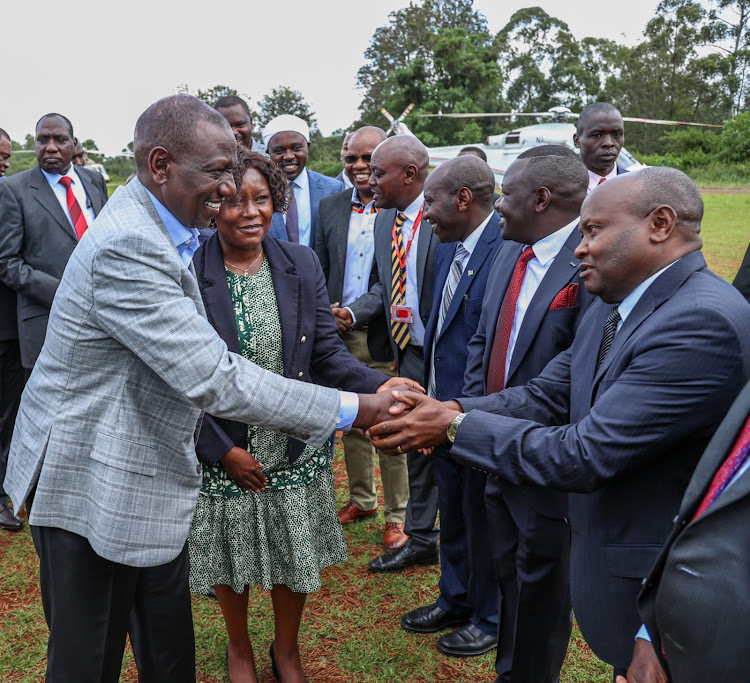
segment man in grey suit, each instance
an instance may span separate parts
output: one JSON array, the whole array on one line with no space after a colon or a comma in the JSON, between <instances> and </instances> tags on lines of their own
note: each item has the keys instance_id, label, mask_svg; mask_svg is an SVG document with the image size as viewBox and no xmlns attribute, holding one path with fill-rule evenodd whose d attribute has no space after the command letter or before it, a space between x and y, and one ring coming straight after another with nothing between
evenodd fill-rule
<instances>
[{"instance_id":1,"label":"man in grey suit","mask_svg":"<svg viewBox=\"0 0 750 683\"><path fill-rule=\"evenodd\" d=\"M51 305L67 263L80 238L107 201L107 186L99 173L72 165L71 160L76 140L70 120L55 113L42 116L36 127L35 148L38 166L10 177L0 187L0 280L17 293L19 341L23 367L29 370L33 367L44 342Z\"/></svg>"},{"instance_id":2,"label":"man in grey suit","mask_svg":"<svg viewBox=\"0 0 750 683\"><path fill-rule=\"evenodd\" d=\"M342 314L344 308L369 290L374 253L373 229L377 214L369 183L371 154L387 135L381 128L367 126L349 135L345 170L354 180L354 188L325 197L320 203L315 249L326 277L329 296L342 338L351 354L372 367L390 375L393 356L385 314L377 316L364 325L352 326ZM343 439L350 494L349 502L339 511L340 522L344 524L374 516L377 512L377 496L375 484L375 452L369 439L359 430L345 432ZM379 459L383 489L385 526L383 542L386 550L396 550L407 542L404 526L409 492L406 459L406 455Z\"/></svg>"},{"instance_id":3,"label":"man in grey suit","mask_svg":"<svg viewBox=\"0 0 750 683\"><path fill-rule=\"evenodd\" d=\"M56 295L50 318L49 334L20 403L5 485L15 503L30 502L30 525L40 561L42 599L49 629L47 681L117 681L127 632L130 636L141 680L165 683L195 681L194 646L188 584L186 540L202 475L194 450L204 409L217 416L277 429L319 448L336 426L367 426L391 399L386 393L361 397L277 376L230 352L207 320L190 259L198 246L197 226L206 226L218 212L222 199L235 195L232 173L237 147L229 125L219 113L189 95L174 95L152 105L138 119L134 136L137 178L117 192L72 255Z\"/></svg>"},{"instance_id":4,"label":"man in grey suit","mask_svg":"<svg viewBox=\"0 0 750 683\"><path fill-rule=\"evenodd\" d=\"M350 305L344 318L348 324L363 324L384 313L390 325L390 342L400 375L419 381L424 378L424 332L432 307L435 255L439 242L428 224L422 225L424 198L423 190L428 171L429 160L426 148L416 137L402 135L389 138L380 144L372 154L370 183L376 207L380 209L374 228L374 261L375 281L368 292ZM405 531L410 537L406 544L395 552L374 558L369 564L371 571L394 572L416 564L429 565L438 561L437 545L439 532L435 526L438 507L437 484L434 461L415 452L407 453L410 498L407 508Z\"/></svg>"}]
</instances>

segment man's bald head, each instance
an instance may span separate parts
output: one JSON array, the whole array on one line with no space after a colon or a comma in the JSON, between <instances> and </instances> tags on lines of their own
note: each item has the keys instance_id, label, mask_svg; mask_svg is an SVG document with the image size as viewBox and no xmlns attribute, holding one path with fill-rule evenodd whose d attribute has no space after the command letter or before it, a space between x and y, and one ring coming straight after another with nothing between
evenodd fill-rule
<instances>
[{"instance_id":1,"label":"man's bald head","mask_svg":"<svg viewBox=\"0 0 750 683\"><path fill-rule=\"evenodd\" d=\"M576 253L587 290L609 303L619 303L641 283L687 254L701 248L700 225L703 213L703 203L698 189L689 177L675 168L654 167L620 175L599 186L588 195L582 207L580 227L582 239Z\"/></svg>"},{"instance_id":2,"label":"man's bald head","mask_svg":"<svg viewBox=\"0 0 750 683\"><path fill-rule=\"evenodd\" d=\"M374 142L373 150L381 143L387 139L387 133L382 129L375 126L364 126L349 134L347 145L351 144L353 140L360 142L364 140L369 144Z\"/></svg>"},{"instance_id":3,"label":"man's bald head","mask_svg":"<svg viewBox=\"0 0 750 683\"><path fill-rule=\"evenodd\" d=\"M414 136L401 135L388 138L379 144L372 154L370 183L376 208L397 208L403 211L419 196L423 189L425 180L428 174L429 160L427 148Z\"/></svg>"},{"instance_id":4,"label":"man's bald head","mask_svg":"<svg viewBox=\"0 0 750 683\"><path fill-rule=\"evenodd\" d=\"M585 167L576 153L569 149L570 155L544 155L534 156L530 155L524 159L517 159L508 170L518 164L523 164L520 170L522 179L529 190L536 191L541 188L547 188L561 205L573 207L578 211L587 194L588 182L588 175Z\"/></svg>"},{"instance_id":5,"label":"man's bald head","mask_svg":"<svg viewBox=\"0 0 750 683\"><path fill-rule=\"evenodd\" d=\"M177 94L160 99L145 110L136 123L134 138L134 153L136 168L139 178L148 165L148 158L152 148L161 147L169 151L174 159L179 160L190 153L194 146L196 132L199 122L204 122L214 126L224 128L231 134L232 130L228 122L220 113L197 98L184 94Z\"/></svg>"},{"instance_id":6,"label":"man's bald head","mask_svg":"<svg viewBox=\"0 0 750 683\"><path fill-rule=\"evenodd\" d=\"M549 144L545 145L541 145L530 148L518 155L517 160L531 158L546 156L561 156L580 160L579 156L574 150L564 145Z\"/></svg>"},{"instance_id":7,"label":"man's bald head","mask_svg":"<svg viewBox=\"0 0 750 683\"><path fill-rule=\"evenodd\" d=\"M424 189L425 200L423 217L433 226L433 230L441 242L464 241L487 217L492 210L492 205L495 182L494 175L486 162L475 156L465 155L456 157L442 164L428 176Z\"/></svg>"}]
</instances>

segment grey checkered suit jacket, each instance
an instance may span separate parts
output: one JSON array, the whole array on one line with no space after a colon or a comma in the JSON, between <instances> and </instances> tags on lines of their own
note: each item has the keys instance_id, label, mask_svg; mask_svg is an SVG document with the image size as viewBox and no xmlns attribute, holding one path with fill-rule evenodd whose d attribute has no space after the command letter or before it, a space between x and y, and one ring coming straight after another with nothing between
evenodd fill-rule
<instances>
[{"instance_id":1,"label":"grey checkered suit jacket","mask_svg":"<svg viewBox=\"0 0 750 683\"><path fill-rule=\"evenodd\" d=\"M22 503L36 484L31 524L62 528L86 537L100 557L131 566L155 566L177 557L185 542L202 478L194 447L204 409L214 415L276 429L319 447L332 433L339 409L339 392L271 374L229 351L206 319L197 281L182 261L143 186L136 180L117 191L75 249L53 302L46 342L24 393L15 428L5 486L16 506Z\"/></svg>"}]
</instances>

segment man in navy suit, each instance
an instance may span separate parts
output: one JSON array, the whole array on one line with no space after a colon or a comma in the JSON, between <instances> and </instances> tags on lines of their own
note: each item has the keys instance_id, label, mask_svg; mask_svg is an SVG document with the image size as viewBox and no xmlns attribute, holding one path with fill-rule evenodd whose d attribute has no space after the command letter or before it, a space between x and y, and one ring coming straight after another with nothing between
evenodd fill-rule
<instances>
[{"instance_id":1,"label":"man in navy suit","mask_svg":"<svg viewBox=\"0 0 750 683\"><path fill-rule=\"evenodd\" d=\"M385 451L451 443L451 457L513 483L568 491L571 528L571 599L581 631L595 654L623 674L631 660L634 638L640 626L635 599L667 536L696 463L734 398L750 377L750 306L733 287L707 269L701 250L700 226L704 205L695 183L677 169L654 167L613 179L594 190L584 201L579 229L583 237L576 251L586 289L598 297L585 314L571 346L556 357L526 386L512 387L483 398L466 398L444 404L403 391L402 400L417 407L410 414L372 428L373 435L393 434L375 444Z\"/></svg>"},{"instance_id":2,"label":"man in navy suit","mask_svg":"<svg viewBox=\"0 0 750 683\"><path fill-rule=\"evenodd\" d=\"M503 218L503 238L508 240L492 267L478 330L470 344L463 396L483 396L490 391L500 390L497 377L488 378L495 344L506 343L501 331L501 309L514 320L508 336L503 386L524 385L542 371L547 362L569 346L582 317L594 298L581 284L574 252L581 238L577 230L581 205L586 196L588 175L576 153L561 145L547 145L524 152L508 169L504 178L502 199L496 205ZM529 681L551 683L557 680L567 649L571 628L569 582L570 539L567 493L513 484L497 478L489 478L484 496L489 518L493 557L499 582L500 612L499 646L496 662L498 681ZM530 247L534 256L528 261L520 287L514 290L511 280L520 258Z\"/></svg>"},{"instance_id":3,"label":"man in navy suit","mask_svg":"<svg viewBox=\"0 0 750 683\"><path fill-rule=\"evenodd\" d=\"M580 149L580 156L589 173L589 192L601 183L628 171L617 164L617 158L624 144L624 124L622 116L617 108L607 102L596 102L587 106L579 115L576 132L573 137L575 147Z\"/></svg>"},{"instance_id":4,"label":"man in navy suit","mask_svg":"<svg viewBox=\"0 0 750 683\"><path fill-rule=\"evenodd\" d=\"M428 177L425 186L424 220L428 221L441 243L436 252L435 281L432 309L425 331L425 385L430 395L440 399L447 399L461 392L469 342L476 330L491 264L501 244L498 215L493 211L494 175L485 162L473 156L462 156L444 163ZM489 533L483 499L486 476L482 473L455 463L440 446L435 453L435 458L441 526L440 552L441 562L440 595L435 603L417 608L402 616L401 623L405 629L422 633L439 631L450 625L460 625L458 629L438 639L437 646L444 653L459 656L479 655L494 648L497 642L497 590L489 552Z\"/></svg>"},{"instance_id":5,"label":"man in navy suit","mask_svg":"<svg viewBox=\"0 0 750 683\"><path fill-rule=\"evenodd\" d=\"M287 178L289 189L289 204L285 214L274 213L269 235L278 239L300 243L311 248L315 246L318 208L321 199L344 189L344 184L337 180L306 169L310 144L310 134L308 124L301 118L291 115L281 115L269 122L263 130L263 140L270 158L279 165Z\"/></svg>"}]
</instances>

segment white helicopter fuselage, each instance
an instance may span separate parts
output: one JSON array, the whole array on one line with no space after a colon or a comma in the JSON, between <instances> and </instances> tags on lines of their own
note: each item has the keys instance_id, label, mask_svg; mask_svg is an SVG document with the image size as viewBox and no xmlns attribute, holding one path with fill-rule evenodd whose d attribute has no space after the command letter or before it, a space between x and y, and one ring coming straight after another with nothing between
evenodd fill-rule
<instances>
[{"instance_id":1,"label":"white helicopter fuselage","mask_svg":"<svg viewBox=\"0 0 750 683\"><path fill-rule=\"evenodd\" d=\"M487 144L481 143L469 145L482 149L487 154L487 161L495 176L496 186L500 186L506 170L519 154L529 148L547 144L564 145L578 152L573 143L573 136L577 128L571 123L550 122L526 126L512 130L502 134L487 137ZM440 147L428 148L431 167L436 167L454 157L467 145L455 145ZM616 162L624 168L631 170L644 167L623 147Z\"/></svg>"}]
</instances>

